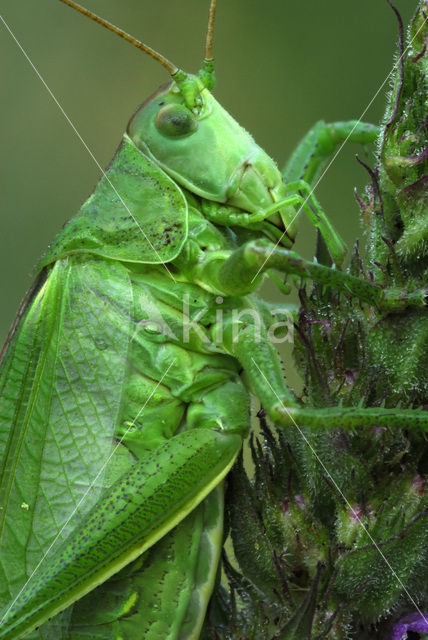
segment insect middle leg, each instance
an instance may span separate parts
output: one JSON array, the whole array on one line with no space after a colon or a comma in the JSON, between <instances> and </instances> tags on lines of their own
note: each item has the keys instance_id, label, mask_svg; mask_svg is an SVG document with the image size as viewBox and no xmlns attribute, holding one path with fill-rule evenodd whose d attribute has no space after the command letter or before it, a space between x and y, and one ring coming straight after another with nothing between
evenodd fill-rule
<instances>
[{"instance_id":1,"label":"insect middle leg","mask_svg":"<svg viewBox=\"0 0 428 640\"><path fill-rule=\"evenodd\" d=\"M276 269L285 273L295 275L304 280L310 279L385 311L403 309L408 306L414 306L422 308L427 305L427 288L410 291L393 288L384 288L376 284L351 275L345 272L306 260L295 252L272 244L264 240L255 240L247 243L231 254L219 269L216 277L231 293L246 292L253 290L258 286L261 275L269 269Z\"/></svg>"}]
</instances>

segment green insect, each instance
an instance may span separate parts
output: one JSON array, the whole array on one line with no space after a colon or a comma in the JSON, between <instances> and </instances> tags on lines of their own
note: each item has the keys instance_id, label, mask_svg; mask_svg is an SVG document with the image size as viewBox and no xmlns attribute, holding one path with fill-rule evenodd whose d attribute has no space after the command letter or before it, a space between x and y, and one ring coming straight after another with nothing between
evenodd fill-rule
<instances>
[{"instance_id":1,"label":"green insect","mask_svg":"<svg viewBox=\"0 0 428 640\"><path fill-rule=\"evenodd\" d=\"M165 66L173 80L144 102L131 118L119 149L89 199L56 238L40 262L38 278L25 299L3 353L1 365L0 401L2 457L0 495L0 601L4 612L0 624L0 640L33 638L198 639L218 571L223 531L223 483L250 429L249 393L253 391L279 429L301 424L322 428L380 426L427 429L426 413L407 410L345 408L303 409L286 386L273 340L279 320L255 293L266 274L279 282L272 270L318 281L386 311L425 304L424 291L388 290L340 271L346 249L311 190L325 164L342 141L373 142L379 129L356 121L328 124L319 122L302 141L284 169L285 180L272 160L212 96L214 73L211 51L215 0L211 2L205 61L197 77L183 72L159 54L133 41ZM291 251L300 210L308 216L321 235L336 268L310 262ZM70 0L61 0L89 16L94 16ZM128 38L124 33L97 17L107 27Z\"/></svg>"}]
</instances>

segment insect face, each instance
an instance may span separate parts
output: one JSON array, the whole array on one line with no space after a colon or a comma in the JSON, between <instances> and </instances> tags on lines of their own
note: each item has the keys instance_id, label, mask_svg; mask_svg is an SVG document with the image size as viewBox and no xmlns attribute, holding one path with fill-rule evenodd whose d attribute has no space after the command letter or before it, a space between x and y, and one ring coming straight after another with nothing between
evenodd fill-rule
<instances>
[{"instance_id":1,"label":"insect face","mask_svg":"<svg viewBox=\"0 0 428 640\"><path fill-rule=\"evenodd\" d=\"M289 212L272 211L272 205L285 197L282 177L275 163L256 143L252 137L219 103L205 87L200 90L200 108L192 110L186 106L185 100L175 84L171 83L157 92L136 111L128 126L128 134L140 150L155 161L179 184L193 193L207 200L228 205L248 214L255 214L254 219L259 222L265 218L264 211L270 210L266 216L281 232L285 230L284 218L290 218ZM285 236L288 247L290 240Z\"/></svg>"}]
</instances>

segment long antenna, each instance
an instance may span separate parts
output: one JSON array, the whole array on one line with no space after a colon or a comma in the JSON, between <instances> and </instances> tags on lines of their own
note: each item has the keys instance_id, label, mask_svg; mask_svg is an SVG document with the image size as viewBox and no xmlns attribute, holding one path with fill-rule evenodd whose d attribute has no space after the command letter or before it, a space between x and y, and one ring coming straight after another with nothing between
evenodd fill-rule
<instances>
[{"instance_id":1,"label":"long antenna","mask_svg":"<svg viewBox=\"0 0 428 640\"><path fill-rule=\"evenodd\" d=\"M217 0L211 0L209 14L205 50L205 57L203 61L202 67L198 75L207 89L212 90L215 85L215 67L212 53L213 45L214 23Z\"/></svg>"},{"instance_id":2,"label":"long antenna","mask_svg":"<svg viewBox=\"0 0 428 640\"><path fill-rule=\"evenodd\" d=\"M60 1L86 16L121 37L159 62L167 71L171 75L176 74L179 70L174 64L155 50L135 38L126 32L94 13L71 0L62 0ZM215 9L215 0L212 0L212 3ZM207 48L208 46L208 33L207 35ZM211 6L210 15L212 9L212 5Z\"/></svg>"},{"instance_id":3,"label":"long antenna","mask_svg":"<svg viewBox=\"0 0 428 640\"><path fill-rule=\"evenodd\" d=\"M217 0L211 0L210 8L209 13L209 17L207 31L205 53L205 60L209 61L213 59L212 51L213 45L214 23Z\"/></svg>"}]
</instances>

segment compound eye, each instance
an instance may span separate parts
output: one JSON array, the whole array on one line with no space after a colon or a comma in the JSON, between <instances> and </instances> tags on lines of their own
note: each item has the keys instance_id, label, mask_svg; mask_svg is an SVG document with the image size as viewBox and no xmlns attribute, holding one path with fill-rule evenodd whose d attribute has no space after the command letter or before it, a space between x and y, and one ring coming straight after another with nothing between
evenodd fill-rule
<instances>
[{"instance_id":1,"label":"compound eye","mask_svg":"<svg viewBox=\"0 0 428 640\"><path fill-rule=\"evenodd\" d=\"M170 104L161 108L156 116L155 123L159 132L165 136L170 137L183 137L192 133L197 129L198 123L196 118L188 108L181 104Z\"/></svg>"}]
</instances>

